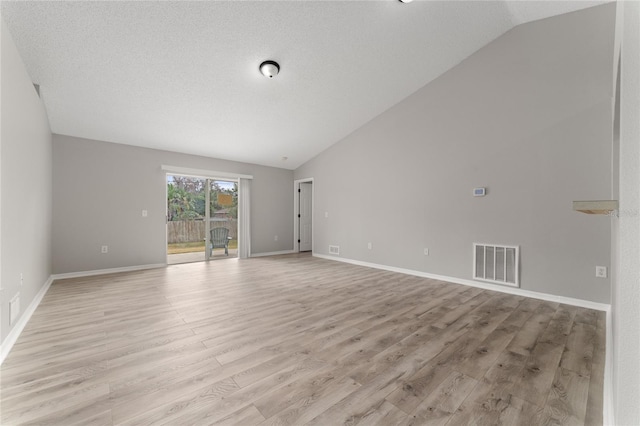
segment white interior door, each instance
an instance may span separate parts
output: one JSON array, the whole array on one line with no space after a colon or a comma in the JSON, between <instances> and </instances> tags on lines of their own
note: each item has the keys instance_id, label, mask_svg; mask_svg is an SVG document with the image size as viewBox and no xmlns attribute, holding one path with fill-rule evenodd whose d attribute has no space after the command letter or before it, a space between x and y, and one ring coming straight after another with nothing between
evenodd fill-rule
<instances>
[{"instance_id":1,"label":"white interior door","mask_svg":"<svg viewBox=\"0 0 640 426\"><path fill-rule=\"evenodd\" d=\"M299 251L312 251L312 182L301 182L299 186Z\"/></svg>"}]
</instances>

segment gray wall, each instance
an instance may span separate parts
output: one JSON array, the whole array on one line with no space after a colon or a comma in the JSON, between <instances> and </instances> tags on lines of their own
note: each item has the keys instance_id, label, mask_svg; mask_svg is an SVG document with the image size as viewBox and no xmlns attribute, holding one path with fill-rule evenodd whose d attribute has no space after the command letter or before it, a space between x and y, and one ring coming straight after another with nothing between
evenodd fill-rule
<instances>
[{"instance_id":1,"label":"gray wall","mask_svg":"<svg viewBox=\"0 0 640 426\"><path fill-rule=\"evenodd\" d=\"M613 35L615 6L610 4L517 27L295 171L295 179L314 177L314 253L328 254L328 244L340 245L341 257L464 279L472 279L472 242L520 245L521 249L521 285L524 289L606 303L610 297L610 280L595 278L595 265L610 266L610 218L572 212L572 200L610 199L611 189ZM471 196L473 187L487 187L488 195L482 199ZM429 248L430 256L423 255L423 248Z\"/></svg>"},{"instance_id":2,"label":"gray wall","mask_svg":"<svg viewBox=\"0 0 640 426\"><path fill-rule=\"evenodd\" d=\"M53 273L63 273L162 263L166 262L166 173L161 170L161 165L167 165L250 175L254 176L251 189L251 241L253 254L292 249L293 194L292 185L293 172L288 170L129 146L60 135L53 135L53 174L54 192L53 215ZM109 253L103 254L99 251L102 245L109 245ZM140 216L143 209L148 210L148 218ZM279 241L273 241L276 234Z\"/></svg>"},{"instance_id":3,"label":"gray wall","mask_svg":"<svg viewBox=\"0 0 640 426\"><path fill-rule=\"evenodd\" d=\"M51 275L51 242L52 162L51 134L45 109L37 95L4 21L1 20L1 133L0 137L1 177L0 240L1 312L1 339L3 343L11 329L9 322L9 301L20 291L22 314ZM21 272L23 276L23 284L19 284Z\"/></svg>"},{"instance_id":4,"label":"gray wall","mask_svg":"<svg viewBox=\"0 0 640 426\"><path fill-rule=\"evenodd\" d=\"M618 7L624 8L618 24L622 32L621 69L619 167L615 171L619 176L619 196L620 204L619 219L614 221L614 233L617 237L613 242L614 257L618 260L618 270L613 282L612 297L615 422L620 425L636 425L640 424L640 350L640 154L640 2L621 2Z\"/></svg>"}]
</instances>

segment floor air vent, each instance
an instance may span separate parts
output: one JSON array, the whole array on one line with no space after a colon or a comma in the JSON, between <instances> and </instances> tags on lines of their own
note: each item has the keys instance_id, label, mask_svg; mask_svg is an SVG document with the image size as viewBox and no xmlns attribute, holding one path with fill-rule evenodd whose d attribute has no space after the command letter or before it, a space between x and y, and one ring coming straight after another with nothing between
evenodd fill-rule
<instances>
[{"instance_id":1,"label":"floor air vent","mask_svg":"<svg viewBox=\"0 0 640 426\"><path fill-rule=\"evenodd\" d=\"M519 246L507 246L493 245L474 243L474 279L497 284L519 287Z\"/></svg>"}]
</instances>

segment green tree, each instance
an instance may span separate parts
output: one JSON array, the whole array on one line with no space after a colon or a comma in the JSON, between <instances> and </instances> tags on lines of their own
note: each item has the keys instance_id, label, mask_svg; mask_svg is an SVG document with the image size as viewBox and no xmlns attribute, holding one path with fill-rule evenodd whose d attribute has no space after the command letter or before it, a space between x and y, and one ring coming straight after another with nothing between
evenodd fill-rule
<instances>
[{"instance_id":1,"label":"green tree","mask_svg":"<svg viewBox=\"0 0 640 426\"><path fill-rule=\"evenodd\" d=\"M204 191L205 181L204 179L181 176L172 176L173 184L178 188L184 189L186 191L193 194L197 194Z\"/></svg>"},{"instance_id":2,"label":"green tree","mask_svg":"<svg viewBox=\"0 0 640 426\"><path fill-rule=\"evenodd\" d=\"M233 203L231 207L229 209L229 214L231 218L237 219L238 215L238 184L234 183L233 189L229 190L228 190L232 195L233 199Z\"/></svg>"},{"instance_id":3,"label":"green tree","mask_svg":"<svg viewBox=\"0 0 640 426\"><path fill-rule=\"evenodd\" d=\"M167 192L168 196L168 221L186 220L193 219L199 216L196 211L192 194L183 188L177 186L172 183L168 183L168 188Z\"/></svg>"},{"instance_id":4,"label":"green tree","mask_svg":"<svg viewBox=\"0 0 640 426\"><path fill-rule=\"evenodd\" d=\"M190 220L198 218L203 218L205 214L206 196L205 179L194 178L179 176L172 176L168 184L168 220L173 221L186 220ZM210 192L210 209L211 215L224 209L228 210L228 215L233 218L237 218L238 188L237 182L233 184L233 188L230 188L226 185L221 186L219 181L212 180L209 190ZM232 196L232 204L223 206L218 203L218 194L226 194Z\"/></svg>"}]
</instances>

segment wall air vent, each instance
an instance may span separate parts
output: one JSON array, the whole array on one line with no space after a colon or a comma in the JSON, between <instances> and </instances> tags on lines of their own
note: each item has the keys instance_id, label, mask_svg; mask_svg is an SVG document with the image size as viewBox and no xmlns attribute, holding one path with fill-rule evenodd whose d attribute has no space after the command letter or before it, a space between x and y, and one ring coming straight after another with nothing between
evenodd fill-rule
<instances>
[{"instance_id":1,"label":"wall air vent","mask_svg":"<svg viewBox=\"0 0 640 426\"><path fill-rule=\"evenodd\" d=\"M484 281L496 284L519 287L519 246L514 246L494 245L474 243L474 253L473 276L475 280Z\"/></svg>"},{"instance_id":2,"label":"wall air vent","mask_svg":"<svg viewBox=\"0 0 640 426\"><path fill-rule=\"evenodd\" d=\"M340 246L330 245L329 248L329 254L334 255L339 255L340 252L339 247Z\"/></svg>"}]
</instances>

